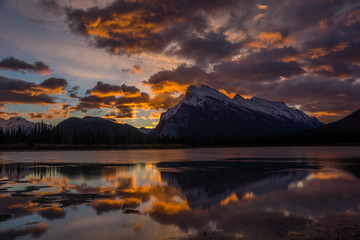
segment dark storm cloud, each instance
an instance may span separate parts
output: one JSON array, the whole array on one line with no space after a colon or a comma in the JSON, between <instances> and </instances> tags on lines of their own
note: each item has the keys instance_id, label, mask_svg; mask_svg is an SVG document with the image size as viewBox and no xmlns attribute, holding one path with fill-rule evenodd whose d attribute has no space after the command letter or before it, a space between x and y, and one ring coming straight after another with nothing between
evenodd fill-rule
<instances>
[{"instance_id":1,"label":"dark storm cloud","mask_svg":"<svg viewBox=\"0 0 360 240\"><path fill-rule=\"evenodd\" d=\"M73 33L84 37L90 45L118 54L133 54L145 52L155 52L187 61L187 65L180 65L172 70L163 70L152 75L144 84L150 86L155 96L146 100L142 103L151 108L167 109L179 100L178 94L184 93L189 85L203 83L231 92L237 92L253 95L265 96L270 99L278 99L294 105L301 105L302 109L312 112L327 111L332 114L340 114L358 109L358 99L354 92L358 89L357 80L360 76L360 2L356 0L322 0L316 1L308 0L300 1L284 0L264 1L225 1L207 0L193 1L188 0L178 1L173 0L147 1L116 1L104 8L93 7L85 10L67 9L66 14L69 27ZM93 99L89 96L93 101L84 100L79 103L85 106L96 106L113 101L120 105L128 104L130 98L109 98ZM124 69L125 72L131 73L132 69ZM108 92L109 97L114 92ZM161 104L155 100L161 100Z\"/></svg>"},{"instance_id":2,"label":"dark storm cloud","mask_svg":"<svg viewBox=\"0 0 360 240\"><path fill-rule=\"evenodd\" d=\"M120 85L122 86L114 85L113 85L99 81L90 91L92 95L93 94L108 95L108 94L115 95L129 95L139 93L139 89L133 86L128 86L125 84Z\"/></svg>"},{"instance_id":3,"label":"dark storm cloud","mask_svg":"<svg viewBox=\"0 0 360 240\"><path fill-rule=\"evenodd\" d=\"M300 101L304 101L304 109L310 111L324 111L333 112L350 111L355 108L359 108L360 98L359 94L360 90L360 85L358 82L348 81L337 79L329 79L311 76L313 77L303 77L285 81L277 85L275 89L273 89L275 95L281 99L287 99L288 102L295 103Z\"/></svg>"},{"instance_id":4,"label":"dark storm cloud","mask_svg":"<svg viewBox=\"0 0 360 240\"><path fill-rule=\"evenodd\" d=\"M118 110L117 112L113 111L109 112L111 113L106 114L106 117L114 118L116 119L120 119L133 118L134 116L134 110L130 107L124 106L120 106L116 109Z\"/></svg>"},{"instance_id":5,"label":"dark storm cloud","mask_svg":"<svg viewBox=\"0 0 360 240\"><path fill-rule=\"evenodd\" d=\"M333 22L338 21L337 17L342 17L343 12L353 8L360 3L355 0L336 0L332 1L324 0L315 1L311 0L298 1L286 0L276 0L274 1L270 1L262 2L268 6L263 17L258 21L253 21L252 25L258 30L263 31L273 30L275 29L289 32L290 34L297 33L303 33L307 31L316 29L320 23L324 23L323 27L332 27ZM235 22L235 24L240 24L242 23Z\"/></svg>"},{"instance_id":6,"label":"dark storm cloud","mask_svg":"<svg viewBox=\"0 0 360 240\"><path fill-rule=\"evenodd\" d=\"M179 67L171 71L160 71L149 78L149 80L143 83L150 86L154 92L165 92L169 93L180 92L189 85L203 83L211 85L217 88L221 88L227 90L233 90L234 86L239 86L246 82L263 82L279 80L281 77L285 78L300 75L305 72L301 63L294 61L301 55L298 51L291 47L286 48L269 50L262 50L259 52L251 54L237 61L224 62L215 66L212 72L205 72L202 68L195 66L190 67L185 65Z\"/></svg>"},{"instance_id":7,"label":"dark storm cloud","mask_svg":"<svg viewBox=\"0 0 360 240\"><path fill-rule=\"evenodd\" d=\"M128 86L124 84L120 85L115 85L106 83L98 82L92 89L88 90L87 95L82 97L78 97L79 102L72 110L85 112L91 109L113 109L105 117L122 119L127 118L135 118L135 108L150 109L167 109L178 103L183 96L177 97L172 96L169 94L157 94L153 97L150 97L148 93L142 92L134 86Z\"/></svg>"},{"instance_id":8,"label":"dark storm cloud","mask_svg":"<svg viewBox=\"0 0 360 240\"><path fill-rule=\"evenodd\" d=\"M349 9L338 22L333 23L331 28L323 34L321 34L312 39L305 42L304 45L305 52L307 52L310 59L309 62L310 69L319 74L328 77L340 77L344 78L349 77L359 77L359 66L360 61L359 57L360 51L360 7Z\"/></svg>"},{"instance_id":9,"label":"dark storm cloud","mask_svg":"<svg viewBox=\"0 0 360 240\"><path fill-rule=\"evenodd\" d=\"M0 102L4 104L10 103L43 104L52 104L56 103L56 97L52 96L52 94L59 94L63 91L65 86L67 85L67 81L63 79L51 78L45 80L39 84L22 80L16 79L12 79L0 76Z\"/></svg>"},{"instance_id":10,"label":"dark storm cloud","mask_svg":"<svg viewBox=\"0 0 360 240\"><path fill-rule=\"evenodd\" d=\"M176 43L180 45L180 49L169 52L178 54L187 58L195 58L202 61L206 58L212 57L214 62L218 58L227 58L236 54L240 45L231 43L220 33L210 33L203 37L196 36L194 33L203 34L209 27L209 17L217 13L230 12L235 6L239 5L239 1L230 0L225 3L217 0L209 0L193 1L189 0L179 1L174 0L146 1L122 1L118 0L106 7L101 9L96 7L84 10L67 9L67 17L69 22L69 26L72 32L87 37L90 44L100 48L104 48L113 53L125 53L130 54L142 52L162 52L170 45ZM214 52L213 56L206 56L210 49Z\"/></svg>"},{"instance_id":11,"label":"dark storm cloud","mask_svg":"<svg viewBox=\"0 0 360 240\"><path fill-rule=\"evenodd\" d=\"M34 83L32 82L28 82L24 80L14 79L12 79L0 76L0 91L11 91L22 92L31 91L35 93L38 92L57 90L59 90L57 89L63 90L67 84L67 82L65 79L55 78L50 78L43 81L39 84Z\"/></svg>"},{"instance_id":12,"label":"dark storm cloud","mask_svg":"<svg viewBox=\"0 0 360 240\"><path fill-rule=\"evenodd\" d=\"M174 93L183 90L182 86L185 86L199 83L204 83L209 81L210 75L201 68L196 66L190 67L184 65L180 66L174 70L169 70L161 71L151 76L148 81L144 81L144 84L151 86L153 92L162 93Z\"/></svg>"},{"instance_id":13,"label":"dark storm cloud","mask_svg":"<svg viewBox=\"0 0 360 240\"><path fill-rule=\"evenodd\" d=\"M2 92L1 91L0 102L7 103L29 104L53 104L55 103L55 99L51 96L44 94L40 94L36 96L32 96L28 94L21 93L7 92Z\"/></svg>"},{"instance_id":14,"label":"dark storm cloud","mask_svg":"<svg viewBox=\"0 0 360 240\"><path fill-rule=\"evenodd\" d=\"M53 90L58 89L62 89L66 87L68 83L67 84L67 80L59 78L50 78L43 81L38 85L40 86L49 89Z\"/></svg>"},{"instance_id":15,"label":"dark storm cloud","mask_svg":"<svg viewBox=\"0 0 360 240\"><path fill-rule=\"evenodd\" d=\"M5 70L23 72L27 71L30 72L34 72L42 74L47 74L51 71L50 70L49 66L43 62L39 61L32 64L26 62L13 57L9 57L4 59L0 61L0 69L4 69Z\"/></svg>"},{"instance_id":16,"label":"dark storm cloud","mask_svg":"<svg viewBox=\"0 0 360 240\"><path fill-rule=\"evenodd\" d=\"M210 61L210 63L228 59L239 53L239 50L243 43L232 43L228 41L224 35L216 34L213 32L202 38L199 37L185 40L181 44L181 48L173 53L179 56L191 59L195 61L199 65L203 65Z\"/></svg>"},{"instance_id":17,"label":"dark storm cloud","mask_svg":"<svg viewBox=\"0 0 360 240\"><path fill-rule=\"evenodd\" d=\"M277 80L281 77L291 77L295 75L299 75L305 73L301 63L294 61L284 61L280 58L283 56L284 58L288 56L286 51L278 50L272 51L264 50L259 53L254 53L247 56L237 61L225 62L214 67L215 72L221 77L225 76L236 81L248 81L252 82L271 81ZM290 53L295 54L293 50L289 50Z\"/></svg>"}]
</instances>

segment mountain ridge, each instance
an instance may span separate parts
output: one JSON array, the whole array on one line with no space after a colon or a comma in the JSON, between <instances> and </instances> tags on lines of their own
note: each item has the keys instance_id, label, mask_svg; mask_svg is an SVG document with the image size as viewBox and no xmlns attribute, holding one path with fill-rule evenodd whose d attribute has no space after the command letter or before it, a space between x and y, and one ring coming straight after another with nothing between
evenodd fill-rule
<instances>
[{"instance_id":1,"label":"mountain ridge","mask_svg":"<svg viewBox=\"0 0 360 240\"><path fill-rule=\"evenodd\" d=\"M246 99L236 94L234 98L230 98L224 94L206 85L201 85L200 87L190 86L187 90L184 98L178 104L161 115L159 124L152 132L152 134L172 137L187 136L194 134L203 137L213 136L246 137L266 135L271 135L286 132L315 128L324 125L317 119L309 116L297 109L293 109L287 106L282 102L271 101L255 97L250 99ZM206 129L198 130L207 125L209 131L217 131L214 134L206 133ZM234 125L234 130L227 129L228 124ZM217 129L216 125L222 126L224 131Z\"/></svg>"}]
</instances>

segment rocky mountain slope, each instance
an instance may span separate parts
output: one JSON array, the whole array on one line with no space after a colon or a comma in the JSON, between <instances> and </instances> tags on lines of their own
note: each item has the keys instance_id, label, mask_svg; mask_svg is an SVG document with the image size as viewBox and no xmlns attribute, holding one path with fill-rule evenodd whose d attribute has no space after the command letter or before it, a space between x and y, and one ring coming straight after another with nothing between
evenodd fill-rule
<instances>
[{"instance_id":1,"label":"rocky mountain slope","mask_svg":"<svg viewBox=\"0 0 360 240\"><path fill-rule=\"evenodd\" d=\"M233 99L206 85L200 87L192 86L188 88L184 98L179 104L163 113L161 117L158 125L152 132L152 134L163 136L176 137L249 137L270 135L294 131L316 128L324 124L317 119L310 117L300 110L291 108L287 106L282 102L271 101L255 97L250 99L246 99L237 94Z\"/></svg>"}]
</instances>

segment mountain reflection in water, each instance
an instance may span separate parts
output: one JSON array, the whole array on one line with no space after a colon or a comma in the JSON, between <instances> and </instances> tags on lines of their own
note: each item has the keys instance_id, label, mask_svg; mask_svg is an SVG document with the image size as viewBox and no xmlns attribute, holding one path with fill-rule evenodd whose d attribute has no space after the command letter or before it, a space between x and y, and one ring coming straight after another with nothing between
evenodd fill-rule
<instances>
[{"instance_id":1,"label":"mountain reflection in water","mask_svg":"<svg viewBox=\"0 0 360 240\"><path fill-rule=\"evenodd\" d=\"M359 161L355 159L291 159L241 158L218 161L182 161L172 162L113 164L87 163L32 163L28 162L18 163L4 162L0 164L0 239L14 239L21 236L29 239L180 239L359 239L360 235L360 200Z\"/></svg>"}]
</instances>

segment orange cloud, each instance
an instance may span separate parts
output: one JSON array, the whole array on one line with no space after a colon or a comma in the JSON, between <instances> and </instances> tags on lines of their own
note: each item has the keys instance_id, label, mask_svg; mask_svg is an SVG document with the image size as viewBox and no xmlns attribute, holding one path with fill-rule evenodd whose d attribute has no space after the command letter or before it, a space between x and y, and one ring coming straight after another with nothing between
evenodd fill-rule
<instances>
[{"instance_id":1,"label":"orange cloud","mask_svg":"<svg viewBox=\"0 0 360 240\"><path fill-rule=\"evenodd\" d=\"M311 112L311 115L316 117L319 118L326 116L342 116L349 113L349 111L339 112L334 112L318 111L314 111L316 112Z\"/></svg>"},{"instance_id":2,"label":"orange cloud","mask_svg":"<svg viewBox=\"0 0 360 240\"><path fill-rule=\"evenodd\" d=\"M66 104L60 104L58 108L50 107L50 108L48 112L48 113L53 115L56 118L63 117L61 118L66 118L70 115L69 114L70 105Z\"/></svg>"},{"instance_id":3,"label":"orange cloud","mask_svg":"<svg viewBox=\"0 0 360 240\"><path fill-rule=\"evenodd\" d=\"M355 178L354 177L350 175L346 174L342 172L330 171L322 171L324 172L311 173L307 178L307 180L324 180L341 179L347 179L351 180Z\"/></svg>"},{"instance_id":4,"label":"orange cloud","mask_svg":"<svg viewBox=\"0 0 360 240\"><path fill-rule=\"evenodd\" d=\"M360 10L355 10L353 11L348 14L347 14L344 24L345 26L349 27L353 25L358 22L360 22Z\"/></svg>"},{"instance_id":5,"label":"orange cloud","mask_svg":"<svg viewBox=\"0 0 360 240\"><path fill-rule=\"evenodd\" d=\"M234 193L233 193L226 198L220 202L220 205L224 206L225 205L229 204L231 202L237 202L239 200L236 194Z\"/></svg>"},{"instance_id":6,"label":"orange cloud","mask_svg":"<svg viewBox=\"0 0 360 240\"><path fill-rule=\"evenodd\" d=\"M309 52L310 55L312 59L316 59L320 57L325 56L327 54L327 50L324 48L313 48L315 49L311 49Z\"/></svg>"},{"instance_id":7,"label":"orange cloud","mask_svg":"<svg viewBox=\"0 0 360 240\"><path fill-rule=\"evenodd\" d=\"M70 105L66 104L61 104L57 107L59 108L51 107L50 107L48 112L44 113L36 112L38 113L31 112L25 114L32 120L41 119L48 119L63 118L67 118L69 115Z\"/></svg>"},{"instance_id":8,"label":"orange cloud","mask_svg":"<svg viewBox=\"0 0 360 240\"><path fill-rule=\"evenodd\" d=\"M252 48L264 48L271 49L277 47L277 48L281 47L290 46L294 43L294 39L288 36L284 36L281 32L277 32L270 31L266 32L262 32L253 40L246 43L245 45Z\"/></svg>"},{"instance_id":9,"label":"orange cloud","mask_svg":"<svg viewBox=\"0 0 360 240\"><path fill-rule=\"evenodd\" d=\"M333 52L336 52L341 51L347 48L348 48L349 44L350 43L345 42L341 42L343 43L340 43L334 47L332 49Z\"/></svg>"},{"instance_id":10,"label":"orange cloud","mask_svg":"<svg viewBox=\"0 0 360 240\"><path fill-rule=\"evenodd\" d=\"M115 42L117 41L121 42L124 35L128 38L137 39L137 41L126 46L117 45L113 50L114 53L118 53L123 52L131 54L138 53L147 50L149 43L151 34L157 34L172 24L172 22L179 22L182 20L173 17L172 21L162 22L151 22L147 20L149 13L144 9L136 9L120 13L113 13L103 18L101 17L94 19L87 18L83 16L82 20L87 34L100 39L110 39Z\"/></svg>"},{"instance_id":11,"label":"orange cloud","mask_svg":"<svg viewBox=\"0 0 360 240\"><path fill-rule=\"evenodd\" d=\"M158 113L154 112L151 112L150 116L147 118L152 119L160 119L161 115L161 112L156 112Z\"/></svg>"},{"instance_id":12,"label":"orange cloud","mask_svg":"<svg viewBox=\"0 0 360 240\"><path fill-rule=\"evenodd\" d=\"M268 6L264 4L258 4L257 7L258 9L265 10L269 7Z\"/></svg>"},{"instance_id":13,"label":"orange cloud","mask_svg":"<svg viewBox=\"0 0 360 240\"><path fill-rule=\"evenodd\" d=\"M8 119L12 117L18 117L20 114L16 112L0 112L0 118L7 119Z\"/></svg>"},{"instance_id":14,"label":"orange cloud","mask_svg":"<svg viewBox=\"0 0 360 240\"><path fill-rule=\"evenodd\" d=\"M321 20L320 19L319 26L321 28L322 32L326 31L327 29L328 31L331 25L331 19L328 17L325 18Z\"/></svg>"},{"instance_id":15,"label":"orange cloud","mask_svg":"<svg viewBox=\"0 0 360 240\"><path fill-rule=\"evenodd\" d=\"M150 83L144 82L145 85L150 85L152 88L152 92L159 94L160 93L182 93L186 92L186 90L188 86L187 84L182 84L169 80L164 80L166 81L162 81L161 84L154 85Z\"/></svg>"},{"instance_id":16,"label":"orange cloud","mask_svg":"<svg viewBox=\"0 0 360 240\"><path fill-rule=\"evenodd\" d=\"M264 13L260 13L254 16L254 21L257 21L265 16L265 14Z\"/></svg>"},{"instance_id":17,"label":"orange cloud","mask_svg":"<svg viewBox=\"0 0 360 240\"><path fill-rule=\"evenodd\" d=\"M41 113L37 112L38 113L30 112L25 114L32 120L41 119L54 119L55 117L53 115L45 113Z\"/></svg>"},{"instance_id":18,"label":"orange cloud","mask_svg":"<svg viewBox=\"0 0 360 240\"><path fill-rule=\"evenodd\" d=\"M309 69L310 71L315 72L325 71L328 72L335 72L335 71L331 65L322 65L314 67L313 67Z\"/></svg>"},{"instance_id":19,"label":"orange cloud","mask_svg":"<svg viewBox=\"0 0 360 240\"><path fill-rule=\"evenodd\" d=\"M225 90L221 89L218 91L226 95L230 98L234 98L236 94L237 93L232 92L228 92Z\"/></svg>"},{"instance_id":20,"label":"orange cloud","mask_svg":"<svg viewBox=\"0 0 360 240\"><path fill-rule=\"evenodd\" d=\"M14 103L35 104L39 104L43 105L50 104L56 104L55 97L50 95L65 93L65 88L68 84L65 79L55 78L50 78L45 80L38 84L36 83L18 79L13 79L2 77L0 75L0 103Z\"/></svg>"},{"instance_id":21,"label":"orange cloud","mask_svg":"<svg viewBox=\"0 0 360 240\"><path fill-rule=\"evenodd\" d=\"M155 202L152 206L152 211L169 215L174 215L179 213L182 212L190 210L190 208L186 200L185 201L179 202L169 202L159 201Z\"/></svg>"}]
</instances>

